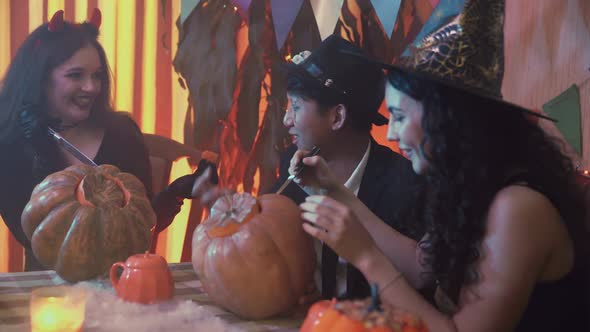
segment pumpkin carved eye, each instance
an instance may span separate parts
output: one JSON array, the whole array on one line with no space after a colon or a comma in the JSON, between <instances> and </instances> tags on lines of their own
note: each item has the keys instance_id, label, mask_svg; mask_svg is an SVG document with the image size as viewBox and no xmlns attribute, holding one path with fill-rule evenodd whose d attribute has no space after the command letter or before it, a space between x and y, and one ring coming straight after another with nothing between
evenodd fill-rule
<instances>
[{"instance_id":1,"label":"pumpkin carved eye","mask_svg":"<svg viewBox=\"0 0 590 332\"><path fill-rule=\"evenodd\" d=\"M31 242L33 253L42 265L57 272L60 277L71 282L91 279L107 273L114 262L126 260L131 255L144 252L149 249L151 238L151 228L155 225L156 217L141 181L131 174L122 172L113 165L102 165L95 167L84 165L76 165L50 175L36 186L21 216L21 224L26 235Z\"/></svg>"},{"instance_id":2,"label":"pumpkin carved eye","mask_svg":"<svg viewBox=\"0 0 590 332\"><path fill-rule=\"evenodd\" d=\"M130 198L130 194L123 183L116 178L109 175L101 174L89 174L82 179L76 187L76 196L81 205L97 207L95 206L117 206L122 208L129 204Z\"/></svg>"}]
</instances>

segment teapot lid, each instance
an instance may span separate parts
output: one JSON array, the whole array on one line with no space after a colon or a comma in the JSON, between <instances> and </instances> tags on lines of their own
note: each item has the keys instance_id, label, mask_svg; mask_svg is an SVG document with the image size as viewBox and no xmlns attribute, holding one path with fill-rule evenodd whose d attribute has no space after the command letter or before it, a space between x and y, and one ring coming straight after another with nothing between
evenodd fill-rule
<instances>
[{"instance_id":1,"label":"teapot lid","mask_svg":"<svg viewBox=\"0 0 590 332\"><path fill-rule=\"evenodd\" d=\"M155 254L151 254L146 251L145 253L132 255L126 261L126 266L130 268L143 269L164 269L168 268L166 260L162 256Z\"/></svg>"}]
</instances>

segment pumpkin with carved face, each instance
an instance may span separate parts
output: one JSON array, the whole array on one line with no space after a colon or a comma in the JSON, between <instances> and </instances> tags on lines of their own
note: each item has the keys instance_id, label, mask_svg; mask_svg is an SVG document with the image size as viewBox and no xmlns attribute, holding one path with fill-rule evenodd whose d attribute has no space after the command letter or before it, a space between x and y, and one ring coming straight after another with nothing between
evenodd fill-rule
<instances>
[{"instance_id":1,"label":"pumpkin with carved face","mask_svg":"<svg viewBox=\"0 0 590 332\"><path fill-rule=\"evenodd\" d=\"M287 197L274 194L263 195L257 198L247 193L237 193L222 197L216 201L211 210L210 216L196 228L193 237L192 248L192 261L194 269L205 290L216 304L244 318L251 319L261 319L286 312L293 308L312 282L315 265L315 258L312 239L303 230L300 208Z\"/></svg>"},{"instance_id":2,"label":"pumpkin with carved face","mask_svg":"<svg viewBox=\"0 0 590 332\"><path fill-rule=\"evenodd\" d=\"M35 187L30 198L21 215L21 225L32 246L33 253L42 265L57 272L63 279L72 282L91 279L106 273L114 262L126 260L130 256L148 250L151 240L151 228L155 225L156 217L142 182L132 174L123 172L113 165L102 165L95 167L84 165L75 165L50 175Z\"/></svg>"}]
</instances>

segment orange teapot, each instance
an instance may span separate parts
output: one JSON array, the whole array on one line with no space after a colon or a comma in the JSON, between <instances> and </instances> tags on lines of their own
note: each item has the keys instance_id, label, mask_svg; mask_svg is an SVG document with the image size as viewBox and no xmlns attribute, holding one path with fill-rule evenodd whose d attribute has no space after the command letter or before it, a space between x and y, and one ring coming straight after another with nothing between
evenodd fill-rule
<instances>
[{"instance_id":1,"label":"orange teapot","mask_svg":"<svg viewBox=\"0 0 590 332\"><path fill-rule=\"evenodd\" d=\"M137 254L129 257L125 263L121 262L114 263L111 267L110 272L110 277L111 283L117 294L121 298L126 301L148 304L169 300L173 297L174 291L174 285L171 274L166 261L162 256L146 253L142 254ZM122 270L120 277L117 277L117 273L120 267Z\"/></svg>"}]
</instances>

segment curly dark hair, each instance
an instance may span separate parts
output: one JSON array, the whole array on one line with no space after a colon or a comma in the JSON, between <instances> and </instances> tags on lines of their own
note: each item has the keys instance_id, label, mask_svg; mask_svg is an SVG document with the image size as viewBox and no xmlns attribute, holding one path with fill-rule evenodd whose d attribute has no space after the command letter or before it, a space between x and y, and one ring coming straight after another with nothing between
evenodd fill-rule
<instances>
[{"instance_id":1,"label":"curly dark hair","mask_svg":"<svg viewBox=\"0 0 590 332\"><path fill-rule=\"evenodd\" d=\"M576 173L570 159L564 155L557 140L547 135L529 115L497 102L487 102L482 98L430 80L412 73L391 71L386 80L395 88L423 103L422 126L425 133L421 148L428 147L426 157L429 163L426 179L429 189L424 216L429 237L419 244L425 253L424 263L449 296L456 302L461 288L477 280L474 264L480 256L480 245L486 229L486 215L494 197L501 188L506 186L510 177L516 174L526 174L526 180L530 186L542 192L558 210L573 236L582 225L581 221L584 208L576 181Z\"/></svg>"}]
</instances>

